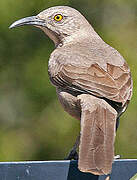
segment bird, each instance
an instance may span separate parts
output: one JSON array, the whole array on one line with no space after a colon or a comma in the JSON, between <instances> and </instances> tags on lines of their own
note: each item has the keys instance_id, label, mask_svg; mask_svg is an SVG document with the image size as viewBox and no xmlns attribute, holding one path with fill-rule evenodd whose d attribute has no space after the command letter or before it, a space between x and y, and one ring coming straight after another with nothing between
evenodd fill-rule
<instances>
[{"instance_id":1,"label":"bird","mask_svg":"<svg viewBox=\"0 0 137 180\"><path fill-rule=\"evenodd\" d=\"M116 133L119 123L120 116L124 113L127 108L132 96L133 84L130 69L123 57L118 51L106 43L96 32L92 26L84 16L77 10L68 6L55 6L42 11L37 15L23 18L14 22L9 28L13 28L26 25L31 25L41 29L55 44L55 48L50 56L48 66L48 72L51 83L55 86L58 98L64 110L72 116L80 121L80 134L78 137L74 146L66 159L78 159L78 167L80 171L97 175L109 174L112 170L112 166L114 159L114 144ZM77 149L79 146L79 151L77 154Z\"/></svg>"}]
</instances>

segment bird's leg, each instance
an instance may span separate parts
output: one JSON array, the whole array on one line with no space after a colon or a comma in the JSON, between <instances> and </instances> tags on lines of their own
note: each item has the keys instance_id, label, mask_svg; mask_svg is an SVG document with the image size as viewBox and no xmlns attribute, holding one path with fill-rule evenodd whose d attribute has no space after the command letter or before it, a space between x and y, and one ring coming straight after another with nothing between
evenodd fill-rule
<instances>
[{"instance_id":1,"label":"bird's leg","mask_svg":"<svg viewBox=\"0 0 137 180\"><path fill-rule=\"evenodd\" d=\"M75 143L73 147L66 158L64 159L66 160L70 160L75 159L73 160L78 160L78 155L77 151L76 151L79 145L80 141L80 134L77 138Z\"/></svg>"},{"instance_id":2,"label":"bird's leg","mask_svg":"<svg viewBox=\"0 0 137 180\"><path fill-rule=\"evenodd\" d=\"M120 117L118 117L116 121L116 131L117 131L119 124ZM114 160L120 159L121 157L121 155L115 155L114 158Z\"/></svg>"}]
</instances>

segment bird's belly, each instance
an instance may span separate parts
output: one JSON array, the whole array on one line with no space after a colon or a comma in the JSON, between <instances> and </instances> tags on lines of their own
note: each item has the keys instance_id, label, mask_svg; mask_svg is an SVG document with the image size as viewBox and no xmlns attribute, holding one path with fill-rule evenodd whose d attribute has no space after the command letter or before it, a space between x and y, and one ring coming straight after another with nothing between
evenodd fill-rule
<instances>
[{"instance_id":1,"label":"bird's belly","mask_svg":"<svg viewBox=\"0 0 137 180\"><path fill-rule=\"evenodd\" d=\"M67 112L72 116L79 120L80 120L81 113L77 97L72 95L72 94L69 93L59 88L57 88L56 91L60 102L66 112Z\"/></svg>"}]
</instances>

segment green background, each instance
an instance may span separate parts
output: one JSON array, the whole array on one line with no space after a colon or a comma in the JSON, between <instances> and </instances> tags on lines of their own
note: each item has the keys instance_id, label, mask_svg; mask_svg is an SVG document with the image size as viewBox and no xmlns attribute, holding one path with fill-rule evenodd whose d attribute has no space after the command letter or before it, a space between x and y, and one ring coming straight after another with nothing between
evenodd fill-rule
<instances>
[{"instance_id":1,"label":"green background","mask_svg":"<svg viewBox=\"0 0 137 180\"><path fill-rule=\"evenodd\" d=\"M0 161L38 160L51 160L62 159L65 157L72 146L79 132L79 122L64 112L57 99L55 89L50 83L48 78L47 67L48 61L50 54L54 49L54 45L50 39L44 35L44 33L38 29L33 27L22 27L11 30L8 27L11 23L23 17L35 15L46 8L57 5L68 5L75 8L84 14L97 32L104 40L106 42L118 50L124 57L130 66L134 83L134 91L132 100L126 113L121 117L120 126L117 133L115 147L116 154L122 155L122 158L137 158L137 0L78 0L33 0L29 1L23 0L18 1L12 0L0 0Z\"/></svg>"}]
</instances>

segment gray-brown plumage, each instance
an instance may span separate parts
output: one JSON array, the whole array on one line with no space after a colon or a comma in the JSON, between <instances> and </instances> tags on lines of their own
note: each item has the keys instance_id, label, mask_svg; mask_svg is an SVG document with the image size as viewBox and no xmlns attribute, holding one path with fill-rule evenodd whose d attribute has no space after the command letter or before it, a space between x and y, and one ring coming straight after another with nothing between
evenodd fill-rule
<instances>
[{"instance_id":1,"label":"gray-brown plumage","mask_svg":"<svg viewBox=\"0 0 137 180\"><path fill-rule=\"evenodd\" d=\"M28 17L15 22L9 27L11 28L23 25L33 25L42 29L54 42L56 47L50 56L49 65L49 76L52 83L56 88L58 97L65 110L71 115L81 121L81 133L79 149L79 160L78 165L80 170L84 172L90 172L94 174L107 174L111 172L112 164L114 156L114 144L116 124L120 116L126 109L132 95L132 81L129 67L119 52L104 42L88 22L83 15L82 15L76 10L70 7L64 6L58 6L47 9L36 16Z\"/></svg>"}]
</instances>

